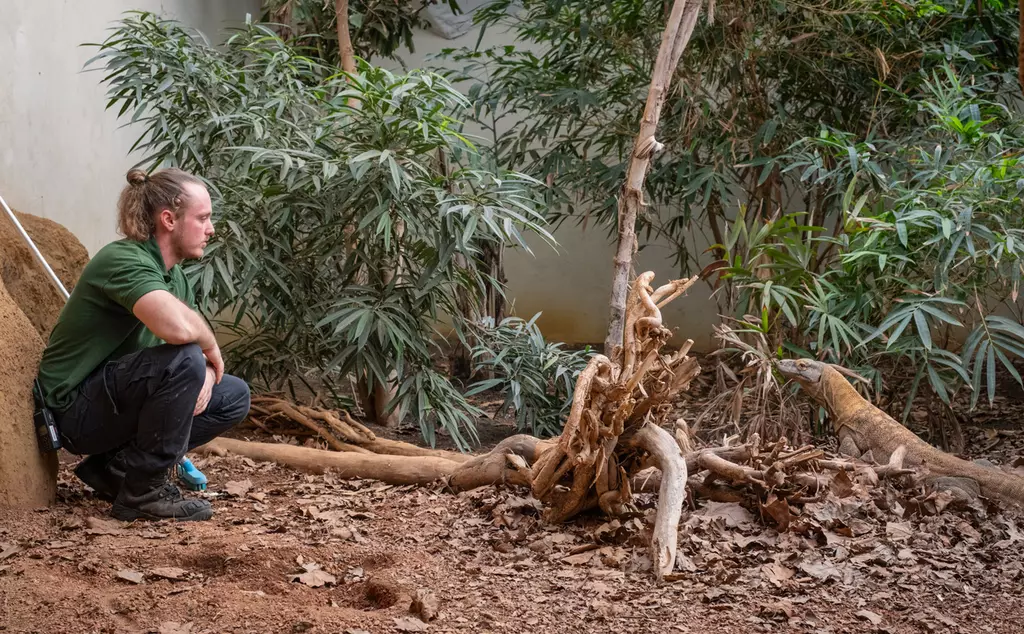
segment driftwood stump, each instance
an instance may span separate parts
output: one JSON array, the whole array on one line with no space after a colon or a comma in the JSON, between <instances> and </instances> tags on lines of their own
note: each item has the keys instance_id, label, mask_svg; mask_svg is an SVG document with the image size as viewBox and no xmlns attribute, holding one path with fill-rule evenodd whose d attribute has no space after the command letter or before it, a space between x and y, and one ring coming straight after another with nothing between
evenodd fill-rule
<instances>
[{"instance_id":1,"label":"driftwood stump","mask_svg":"<svg viewBox=\"0 0 1024 634\"><path fill-rule=\"evenodd\" d=\"M701 370L696 360L687 355L693 340L688 340L677 353L664 355L660 351L672 334L662 323L661 308L696 282L697 278L673 281L655 290L650 287L655 274L647 271L636 279L630 291L622 345L612 352L612 358L595 355L577 381L572 408L557 445L542 454L532 468L532 494L546 505L545 518L552 522L562 522L588 509L599 507L608 515L620 514L631 507L630 476L640 470L640 453L647 453L663 474L651 554L659 577L671 571L675 562L677 532L687 475L685 462L679 447L671 435L656 425L659 409L681 390L685 390Z\"/></svg>"}]
</instances>

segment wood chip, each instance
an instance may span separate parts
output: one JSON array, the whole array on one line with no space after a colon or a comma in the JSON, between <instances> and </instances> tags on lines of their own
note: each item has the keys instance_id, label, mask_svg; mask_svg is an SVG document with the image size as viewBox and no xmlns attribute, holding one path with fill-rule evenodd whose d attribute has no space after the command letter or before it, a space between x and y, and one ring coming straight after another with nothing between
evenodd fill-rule
<instances>
[{"instance_id":1,"label":"wood chip","mask_svg":"<svg viewBox=\"0 0 1024 634\"><path fill-rule=\"evenodd\" d=\"M117 572L117 577L135 584L142 584L144 580L144 575L139 572L127 569L122 569Z\"/></svg>"},{"instance_id":2,"label":"wood chip","mask_svg":"<svg viewBox=\"0 0 1024 634\"><path fill-rule=\"evenodd\" d=\"M883 620L881 616L875 613L868 610L860 610L854 614L859 618L869 621L872 625L879 625Z\"/></svg>"},{"instance_id":3,"label":"wood chip","mask_svg":"<svg viewBox=\"0 0 1024 634\"><path fill-rule=\"evenodd\" d=\"M189 572L181 568L171 567L163 567L159 568L155 568L149 571L149 575L171 580L179 580L188 576Z\"/></svg>"},{"instance_id":4,"label":"wood chip","mask_svg":"<svg viewBox=\"0 0 1024 634\"><path fill-rule=\"evenodd\" d=\"M17 544L6 544L0 543L0 562L8 558L21 551L23 549Z\"/></svg>"},{"instance_id":5,"label":"wood chip","mask_svg":"<svg viewBox=\"0 0 1024 634\"><path fill-rule=\"evenodd\" d=\"M85 521L87 528L85 532L90 535L123 535L126 531L122 528L122 524L113 520L106 520L93 517L88 517Z\"/></svg>"},{"instance_id":6,"label":"wood chip","mask_svg":"<svg viewBox=\"0 0 1024 634\"><path fill-rule=\"evenodd\" d=\"M305 572L291 575L289 577L292 582L299 582L310 587L315 588L321 587L327 585L335 585L337 581L336 577L322 570L318 564L312 563L302 564Z\"/></svg>"},{"instance_id":7,"label":"wood chip","mask_svg":"<svg viewBox=\"0 0 1024 634\"><path fill-rule=\"evenodd\" d=\"M225 484L224 488L225 492L232 496L239 497L245 496L253 486L251 480L248 479L240 481L230 481Z\"/></svg>"},{"instance_id":8,"label":"wood chip","mask_svg":"<svg viewBox=\"0 0 1024 634\"><path fill-rule=\"evenodd\" d=\"M419 632L426 631L429 626L420 620L414 617L394 617L395 626L397 630L404 632Z\"/></svg>"}]
</instances>

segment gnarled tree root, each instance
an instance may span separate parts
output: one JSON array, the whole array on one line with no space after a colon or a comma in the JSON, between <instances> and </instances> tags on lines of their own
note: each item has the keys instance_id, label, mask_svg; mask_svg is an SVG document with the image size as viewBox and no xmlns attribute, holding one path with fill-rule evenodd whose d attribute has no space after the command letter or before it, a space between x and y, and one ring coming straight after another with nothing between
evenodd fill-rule
<instances>
[{"instance_id":1,"label":"gnarled tree root","mask_svg":"<svg viewBox=\"0 0 1024 634\"><path fill-rule=\"evenodd\" d=\"M309 430L324 441L333 451L354 453L443 458L460 463L468 460L472 457L461 453L420 447L409 443L378 437L371 430L355 420L346 412L294 404L273 396L261 395L253 397L249 419L255 426L269 432L268 425L275 423L296 424Z\"/></svg>"},{"instance_id":2,"label":"gnarled tree root","mask_svg":"<svg viewBox=\"0 0 1024 634\"><path fill-rule=\"evenodd\" d=\"M217 438L202 446L195 449L195 453L221 455L234 454L261 461L273 462L307 472L322 473L329 469L344 478L355 478L372 479L394 485L417 484L426 484L451 475L462 464L445 458L426 456L400 456L331 451L284 444L253 442L227 438Z\"/></svg>"}]
</instances>

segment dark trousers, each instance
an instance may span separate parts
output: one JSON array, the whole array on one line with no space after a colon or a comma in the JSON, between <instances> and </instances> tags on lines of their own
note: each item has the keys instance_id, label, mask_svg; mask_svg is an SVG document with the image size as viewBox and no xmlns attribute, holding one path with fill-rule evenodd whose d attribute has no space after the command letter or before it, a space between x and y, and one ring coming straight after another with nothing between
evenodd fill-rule
<instances>
[{"instance_id":1,"label":"dark trousers","mask_svg":"<svg viewBox=\"0 0 1024 634\"><path fill-rule=\"evenodd\" d=\"M192 416L206 376L206 360L197 344L177 345L165 344L124 356L99 368L83 382L76 398L68 409L55 415L65 446L71 453L93 455L115 452L122 449L126 468L125 484L132 489L145 490L164 481L170 469L188 450L206 443L245 419L250 407L250 393L247 384L239 378L225 374L220 383L214 386L209 404L203 414Z\"/></svg>"}]
</instances>

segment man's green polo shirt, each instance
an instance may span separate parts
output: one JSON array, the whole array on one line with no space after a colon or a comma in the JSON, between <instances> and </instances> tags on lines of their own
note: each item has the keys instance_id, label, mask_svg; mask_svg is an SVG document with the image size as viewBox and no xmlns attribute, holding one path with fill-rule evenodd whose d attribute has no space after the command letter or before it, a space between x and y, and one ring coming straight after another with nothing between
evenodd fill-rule
<instances>
[{"instance_id":1,"label":"man's green polo shirt","mask_svg":"<svg viewBox=\"0 0 1024 634\"><path fill-rule=\"evenodd\" d=\"M48 406L57 411L64 411L74 401L80 384L95 370L106 362L143 349L165 343L149 330L132 312L135 301L153 290L165 290L195 309L194 294L180 266L166 270L163 258L155 239L145 242L124 239L107 244L87 264L49 337L49 341L42 357L39 378Z\"/></svg>"}]
</instances>

